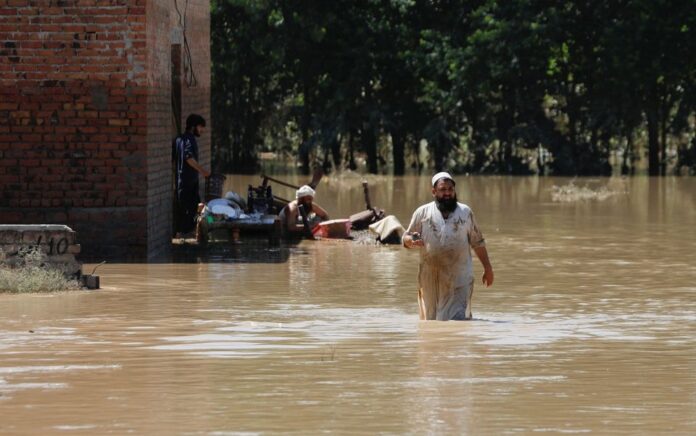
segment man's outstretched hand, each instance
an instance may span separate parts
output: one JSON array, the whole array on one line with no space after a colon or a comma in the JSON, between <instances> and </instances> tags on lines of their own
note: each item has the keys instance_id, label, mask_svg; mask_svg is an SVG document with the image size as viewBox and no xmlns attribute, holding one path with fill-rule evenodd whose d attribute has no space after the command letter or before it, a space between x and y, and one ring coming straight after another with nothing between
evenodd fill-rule
<instances>
[{"instance_id":1,"label":"man's outstretched hand","mask_svg":"<svg viewBox=\"0 0 696 436\"><path fill-rule=\"evenodd\" d=\"M406 248L419 247L424 247L425 245L418 232L412 232L414 233L407 234L405 238L404 239L404 244Z\"/></svg>"},{"instance_id":2,"label":"man's outstretched hand","mask_svg":"<svg viewBox=\"0 0 696 436\"><path fill-rule=\"evenodd\" d=\"M482 283L486 285L486 287L490 287L493 283L494 279L494 274L492 268L488 268L484 270L484 273L482 277Z\"/></svg>"}]
</instances>

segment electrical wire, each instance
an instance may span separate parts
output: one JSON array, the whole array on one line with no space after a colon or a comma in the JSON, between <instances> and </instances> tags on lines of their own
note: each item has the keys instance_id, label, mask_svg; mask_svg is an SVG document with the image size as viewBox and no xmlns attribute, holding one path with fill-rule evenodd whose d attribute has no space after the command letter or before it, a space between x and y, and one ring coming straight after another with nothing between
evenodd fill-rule
<instances>
[{"instance_id":1,"label":"electrical wire","mask_svg":"<svg viewBox=\"0 0 696 436\"><path fill-rule=\"evenodd\" d=\"M183 64L184 70L184 82L189 88L197 86L197 80L193 66L191 52L186 33L186 14L189 0L185 0L184 7L184 13L182 14L178 6L178 0L174 0L174 3L176 11L179 16L179 23L182 29L184 50Z\"/></svg>"}]
</instances>

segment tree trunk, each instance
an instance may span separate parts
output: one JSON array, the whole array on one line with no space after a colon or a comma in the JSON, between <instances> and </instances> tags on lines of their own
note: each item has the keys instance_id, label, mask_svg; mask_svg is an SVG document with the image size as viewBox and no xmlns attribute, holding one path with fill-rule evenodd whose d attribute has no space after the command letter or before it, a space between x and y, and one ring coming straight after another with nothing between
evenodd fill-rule
<instances>
[{"instance_id":1,"label":"tree trunk","mask_svg":"<svg viewBox=\"0 0 696 436\"><path fill-rule=\"evenodd\" d=\"M323 148L323 156L322 169L325 174L326 174L330 173L331 165L331 161L329 157L330 153L330 147L326 146L324 147Z\"/></svg>"},{"instance_id":2,"label":"tree trunk","mask_svg":"<svg viewBox=\"0 0 696 436\"><path fill-rule=\"evenodd\" d=\"M307 82L305 81L303 89L304 101L303 109L300 126L301 131L302 143L299 148L299 158L301 166L300 170L302 174L307 175L310 173L310 157L309 134L309 130L311 119L311 111L309 86Z\"/></svg>"},{"instance_id":3,"label":"tree trunk","mask_svg":"<svg viewBox=\"0 0 696 436\"><path fill-rule=\"evenodd\" d=\"M300 164L300 172L305 175L308 175L310 171L310 157L309 134L308 123L303 122L301 127L301 131L302 143L298 149Z\"/></svg>"},{"instance_id":4,"label":"tree trunk","mask_svg":"<svg viewBox=\"0 0 696 436\"><path fill-rule=\"evenodd\" d=\"M230 157L230 151L232 147L230 136L229 124L220 121L216 126L213 145L214 147L212 159L215 159L215 167L219 170L224 171L232 167L232 163Z\"/></svg>"},{"instance_id":5,"label":"tree trunk","mask_svg":"<svg viewBox=\"0 0 696 436\"><path fill-rule=\"evenodd\" d=\"M242 119L243 123L238 124L238 133L234 139L234 159L233 164L234 172L245 174L250 174L256 171L256 161L255 146L257 142L258 132L260 124L259 118L259 114L255 114L251 109L246 109Z\"/></svg>"},{"instance_id":6,"label":"tree trunk","mask_svg":"<svg viewBox=\"0 0 696 436\"><path fill-rule=\"evenodd\" d=\"M341 147L341 141L338 135L334 137L334 138L331 144L331 150L334 168L340 169L342 164Z\"/></svg>"},{"instance_id":7,"label":"tree trunk","mask_svg":"<svg viewBox=\"0 0 696 436\"><path fill-rule=\"evenodd\" d=\"M374 174L378 172L377 152L376 145L376 138L373 126L369 122L364 124L363 130L361 133L361 140L363 148L367 155L367 169L369 173Z\"/></svg>"},{"instance_id":8,"label":"tree trunk","mask_svg":"<svg viewBox=\"0 0 696 436\"><path fill-rule=\"evenodd\" d=\"M416 139L412 144L412 148L415 161L414 163L414 167L416 168L418 174L420 174L423 168L423 165L420 159L420 147L421 141L420 139Z\"/></svg>"},{"instance_id":9,"label":"tree trunk","mask_svg":"<svg viewBox=\"0 0 696 436\"><path fill-rule=\"evenodd\" d=\"M229 152L229 163L233 172L236 172L240 162L243 143L244 130L247 122L248 112L241 103L244 94L244 90L237 86L232 92L233 96L231 106L233 109L233 115L231 119L231 144Z\"/></svg>"},{"instance_id":10,"label":"tree trunk","mask_svg":"<svg viewBox=\"0 0 696 436\"><path fill-rule=\"evenodd\" d=\"M627 142L626 146L624 150L621 168L621 175L627 175L632 174L632 169L633 163L631 157L633 150L633 137L630 131L627 135Z\"/></svg>"},{"instance_id":11,"label":"tree trunk","mask_svg":"<svg viewBox=\"0 0 696 436\"><path fill-rule=\"evenodd\" d=\"M657 106L652 98L648 105L646 113L648 133L648 171L649 175L654 176L660 175L660 162L659 153L660 149L659 138L659 127L657 110Z\"/></svg>"},{"instance_id":12,"label":"tree trunk","mask_svg":"<svg viewBox=\"0 0 696 436\"><path fill-rule=\"evenodd\" d=\"M660 117L660 130L661 134L660 149L660 176L666 176L667 154L667 126L668 110L668 106L667 102L663 99L661 106Z\"/></svg>"},{"instance_id":13,"label":"tree trunk","mask_svg":"<svg viewBox=\"0 0 696 436\"><path fill-rule=\"evenodd\" d=\"M503 97L505 100L500 114L497 119L497 124L499 143L500 147L498 151L498 160L497 165L499 174L512 174L512 154L513 146L510 134L511 129L514 124L513 108L515 104L514 100L508 92L504 92Z\"/></svg>"},{"instance_id":14,"label":"tree trunk","mask_svg":"<svg viewBox=\"0 0 696 436\"><path fill-rule=\"evenodd\" d=\"M357 169L357 165L355 161L354 154L354 141L355 135L352 131L349 135L348 146L348 167L351 171L355 171Z\"/></svg>"},{"instance_id":15,"label":"tree trunk","mask_svg":"<svg viewBox=\"0 0 696 436\"><path fill-rule=\"evenodd\" d=\"M430 148L433 158L434 171L437 172L443 171L444 167L445 159L444 147L445 147L443 135L438 131L436 137L432 138L432 144L429 144Z\"/></svg>"},{"instance_id":16,"label":"tree trunk","mask_svg":"<svg viewBox=\"0 0 696 436\"><path fill-rule=\"evenodd\" d=\"M393 170L394 175L403 175L405 172L405 165L404 152L405 148L404 141L404 136L395 128L391 133L392 142L392 146Z\"/></svg>"},{"instance_id":17,"label":"tree trunk","mask_svg":"<svg viewBox=\"0 0 696 436\"><path fill-rule=\"evenodd\" d=\"M570 110L568 115L569 123L569 141L567 145L570 149L567 158L570 158L570 161L565 163L567 170L568 175L572 174L573 175L578 175L578 153L579 147L577 139L578 138L577 131L577 127L574 116L574 111L570 112Z\"/></svg>"},{"instance_id":18,"label":"tree trunk","mask_svg":"<svg viewBox=\"0 0 696 436\"><path fill-rule=\"evenodd\" d=\"M513 174L513 165L512 161L514 144L509 138L504 141L503 153L502 172L504 174Z\"/></svg>"}]
</instances>

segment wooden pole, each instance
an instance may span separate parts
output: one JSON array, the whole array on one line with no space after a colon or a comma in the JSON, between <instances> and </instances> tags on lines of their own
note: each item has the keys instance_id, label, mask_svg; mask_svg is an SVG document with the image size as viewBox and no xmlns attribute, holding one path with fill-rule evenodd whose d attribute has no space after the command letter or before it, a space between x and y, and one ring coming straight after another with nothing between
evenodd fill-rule
<instances>
[{"instance_id":1,"label":"wooden pole","mask_svg":"<svg viewBox=\"0 0 696 436\"><path fill-rule=\"evenodd\" d=\"M300 188L301 187L279 180L266 175L262 175L263 181L262 185L265 186L267 185L267 181L271 181L279 184L284 186L296 189L296 190Z\"/></svg>"},{"instance_id":2,"label":"wooden pole","mask_svg":"<svg viewBox=\"0 0 696 436\"><path fill-rule=\"evenodd\" d=\"M369 190L367 181L363 181L362 183L364 192L364 196L366 205L366 209L370 210L374 210L371 204L369 193Z\"/></svg>"},{"instance_id":3,"label":"wooden pole","mask_svg":"<svg viewBox=\"0 0 696 436\"><path fill-rule=\"evenodd\" d=\"M262 182L262 186L267 186L268 181L271 181L287 187L293 188L297 190L301 187L272 177L262 174L261 176L263 180ZM307 184L315 190L318 184L323 176L323 171L320 169L318 169L313 173L312 180Z\"/></svg>"}]
</instances>

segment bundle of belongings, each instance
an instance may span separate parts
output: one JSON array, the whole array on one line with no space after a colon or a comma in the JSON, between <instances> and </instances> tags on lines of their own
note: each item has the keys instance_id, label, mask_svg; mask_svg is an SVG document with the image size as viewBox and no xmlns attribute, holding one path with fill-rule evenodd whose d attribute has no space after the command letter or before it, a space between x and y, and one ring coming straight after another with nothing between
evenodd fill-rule
<instances>
[{"instance_id":1,"label":"bundle of belongings","mask_svg":"<svg viewBox=\"0 0 696 436\"><path fill-rule=\"evenodd\" d=\"M401 238L405 230L397 218L393 215L389 215L372 224L368 227L371 232L377 235L377 240L383 244L401 244Z\"/></svg>"},{"instance_id":2,"label":"bundle of belongings","mask_svg":"<svg viewBox=\"0 0 696 436\"><path fill-rule=\"evenodd\" d=\"M349 219L335 219L319 222L312 228L312 236L320 238L340 238L345 239L350 238L351 223Z\"/></svg>"},{"instance_id":3,"label":"bundle of belongings","mask_svg":"<svg viewBox=\"0 0 696 436\"><path fill-rule=\"evenodd\" d=\"M210 200L205 206L201 214L202 217L207 218L211 221L216 221L238 219L247 219L252 217L244 212L247 206L246 203L238 193L228 191L223 198L218 198Z\"/></svg>"},{"instance_id":4,"label":"bundle of belongings","mask_svg":"<svg viewBox=\"0 0 696 436\"><path fill-rule=\"evenodd\" d=\"M349 219L335 219L321 222L312 227L312 235L316 238L324 238L355 239L362 242L366 236L357 231L354 238L351 234L351 230L356 230ZM382 244L400 244L402 235L406 231L397 218L393 215L389 215L376 221L368 227L370 234L375 235L378 242Z\"/></svg>"}]
</instances>

